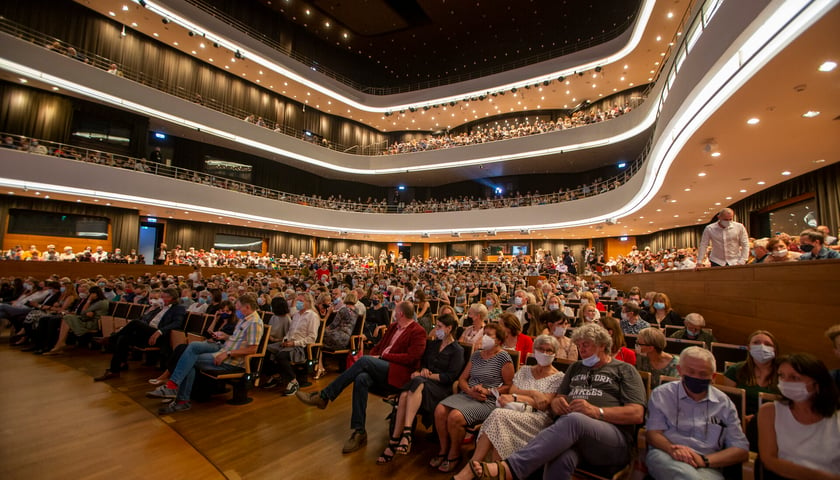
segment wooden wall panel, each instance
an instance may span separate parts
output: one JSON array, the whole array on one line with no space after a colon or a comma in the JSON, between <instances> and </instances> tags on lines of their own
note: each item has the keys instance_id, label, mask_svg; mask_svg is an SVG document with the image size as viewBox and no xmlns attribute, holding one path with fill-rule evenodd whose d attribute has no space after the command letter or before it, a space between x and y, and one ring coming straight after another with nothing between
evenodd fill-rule
<instances>
[{"instance_id":1,"label":"wooden wall panel","mask_svg":"<svg viewBox=\"0 0 840 480\"><path fill-rule=\"evenodd\" d=\"M651 290L665 292L669 297L675 310L682 315L694 312L702 314L718 339L723 342L743 344L751 332L760 329L770 330L779 339L781 353L803 351L815 354L832 368L837 368L838 362L832 351L831 343L822 335L828 327L840 321L840 260L828 260L819 262L793 262L780 264L752 265L685 271L636 274L609 277L614 287L623 290L638 286L643 292Z\"/></svg>"}]
</instances>

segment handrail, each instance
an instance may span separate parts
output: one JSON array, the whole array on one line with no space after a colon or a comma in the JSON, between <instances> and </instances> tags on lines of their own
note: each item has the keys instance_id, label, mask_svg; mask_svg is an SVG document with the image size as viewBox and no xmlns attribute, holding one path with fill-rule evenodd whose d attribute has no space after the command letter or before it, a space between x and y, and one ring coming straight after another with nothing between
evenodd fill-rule
<instances>
[{"instance_id":1,"label":"handrail","mask_svg":"<svg viewBox=\"0 0 840 480\"><path fill-rule=\"evenodd\" d=\"M324 199L317 195L304 195L289 193L223 177L155 162L144 159L50 141L39 141L37 147L31 145L32 139L15 134L0 133L4 143L0 143L0 152L5 148L24 150L30 153L60 157L69 160L131 170L209 186L280 201L318 208L363 213L381 214L434 213L499 208L510 208L560 203L590 197L613 190L624 184L639 171L652 144L650 140L634 161L630 162L622 173L601 181L571 189L546 194L534 195L503 196L465 201L437 200L408 203L387 203L385 199L368 203L347 201L330 198ZM8 137L13 141L11 145L4 144Z\"/></svg>"},{"instance_id":2,"label":"handrail","mask_svg":"<svg viewBox=\"0 0 840 480\"><path fill-rule=\"evenodd\" d=\"M556 58L604 43L617 37L633 24L637 16L638 11L610 30L598 34L587 40L582 40L574 45L560 47L538 54L518 58L497 66L484 68L460 74L447 75L443 78L387 87L366 85L325 67L317 60L290 49L259 31L203 0L184 0L188 3L280 53L302 64L307 67L363 93L382 96L415 91L467 81L531 65Z\"/></svg>"}]
</instances>

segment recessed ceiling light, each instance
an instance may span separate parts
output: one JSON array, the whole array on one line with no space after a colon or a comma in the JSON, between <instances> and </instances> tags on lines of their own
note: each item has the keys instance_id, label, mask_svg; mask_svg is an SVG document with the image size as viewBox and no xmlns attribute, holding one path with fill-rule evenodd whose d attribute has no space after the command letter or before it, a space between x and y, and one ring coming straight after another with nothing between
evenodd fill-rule
<instances>
[{"instance_id":1,"label":"recessed ceiling light","mask_svg":"<svg viewBox=\"0 0 840 480\"><path fill-rule=\"evenodd\" d=\"M757 181L757 185L764 185L767 183L763 181L759 181L758 183Z\"/></svg>"},{"instance_id":2,"label":"recessed ceiling light","mask_svg":"<svg viewBox=\"0 0 840 480\"><path fill-rule=\"evenodd\" d=\"M53 92L54 91L58 91L59 89L59 87L54 87L56 86L52 87Z\"/></svg>"},{"instance_id":3,"label":"recessed ceiling light","mask_svg":"<svg viewBox=\"0 0 840 480\"><path fill-rule=\"evenodd\" d=\"M109 13L109 15L113 17L114 16L116 16L115 12L111 11L107 12Z\"/></svg>"},{"instance_id":4,"label":"recessed ceiling light","mask_svg":"<svg viewBox=\"0 0 840 480\"><path fill-rule=\"evenodd\" d=\"M791 174L791 172L786 170L786 171L781 172L781 175L786 176L792 175Z\"/></svg>"},{"instance_id":5,"label":"recessed ceiling light","mask_svg":"<svg viewBox=\"0 0 840 480\"><path fill-rule=\"evenodd\" d=\"M174 47L175 46L179 46L179 44L176 40L175 42L173 42Z\"/></svg>"},{"instance_id":6,"label":"recessed ceiling light","mask_svg":"<svg viewBox=\"0 0 840 480\"><path fill-rule=\"evenodd\" d=\"M675 199L670 200L671 203L677 203L677 200Z\"/></svg>"},{"instance_id":7,"label":"recessed ceiling light","mask_svg":"<svg viewBox=\"0 0 840 480\"><path fill-rule=\"evenodd\" d=\"M707 174L705 172L701 172L697 174L699 175L697 176L701 177L705 177Z\"/></svg>"},{"instance_id":8,"label":"recessed ceiling light","mask_svg":"<svg viewBox=\"0 0 840 480\"><path fill-rule=\"evenodd\" d=\"M759 120L761 119L754 117L747 120L747 122L748 124L753 125L757 124L761 121Z\"/></svg>"},{"instance_id":9,"label":"recessed ceiling light","mask_svg":"<svg viewBox=\"0 0 840 480\"><path fill-rule=\"evenodd\" d=\"M833 61L827 61L820 65L819 69L817 70L824 72L829 72L833 70L837 67L837 63Z\"/></svg>"},{"instance_id":10,"label":"recessed ceiling light","mask_svg":"<svg viewBox=\"0 0 840 480\"><path fill-rule=\"evenodd\" d=\"M672 217L677 218L679 217L679 214L676 214Z\"/></svg>"},{"instance_id":11,"label":"recessed ceiling light","mask_svg":"<svg viewBox=\"0 0 840 480\"><path fill-rule=\"evenodd\" d=\"M710 154L710 156L714 157L718 157L722 154L719 152L714 152Z\"/></svg>"},{"instance_id":12,"label":"recessed ceiling light","mask_svg":"<svg viewBox=\"0 0 840 480\"><path fill-rule=\"evenodd\" d=\"M122 11L128 11L129 9L127 5L123 5L122 7Z\"/></svg>"},{"instance_id":13,"label":"recessed ceiling light","mask_svg":"<svg viewBox=\"0 0 840 480\"><path fill-rule=\"evenodd\" d=\"M813 162L818 164L820 163L824 163L825 161L825 159L816 159L818 160L814 160Z\"/></svg>"},{"instance_id":14,"label":"recessed ceiling light","mask_svg":"<svg viewBox=\"0 0 840 480\"><path fill-rule=\"evenodd\" d=\"M726 200L730 200L733 198L730 196L725 197Z\"/></svg>"},{"instance_id":15,"label":"recessed ceiling light","mask_svg":"<svg viewBox=\"0 0 840 480\"><path fill-rule=\"evenodd\" d=\"M21 78L19 79L21 83L25 83L24 84L28 82L27 79Z\"/></svg>"},{"instance_id":16,"label":"recessed ceiling light","mask_svg":"<svg viewBox=\"0 0 840 480\"><path fill-rule=\"evenodd\" d=\"M672 11L671 13L670 10L667 14L667 18L673 18L674 15Z\"/></svg>"},{"instance_id":17,"label":"recessed ceiling light","mask_svg":"<svg viewBox=\"0 0 840 480\"><path fill-rule=\"evenodd\" d=\"M657 36L656 39L657 43L659 41L661 41L661 36Z\"/></svg>"},{"instance_id":18,"label":"recessed ceiling light","mask_svg":"<svg viewBox=\"0 0 840 480\"><path fill-rule=\"evenodd\" d=\"M720 206L721 204L721 202L716 202L715 204L716 206Z\"/></svg>"},{"instance_id":19,"label":"recessed ceiling light","mask_svg":"<svg viewBox=\"0 0 840 480\"><path fill-rule=\"evenodd\" d=\"M685 188L684 191L686 192L690 192L691 190L691 188Z\"/></svg>"},{"instance_id":20,"label":"recessed ceiling light","mask_svg":"<svg viewBox=\"0 0 840 480\"><path fill-rule=\"evenodd\" d=\"M132 27L136 27L139 25L135 22L132 22Z\"/></svg>"},{"instance_id":21,"label":"recessed ceiling light","mask_svg":"<svg viewBox=\"0 0 840 480\"><path fill-rule=\"evenodd\" d=\"M159 35L156 31L155 33L154 31L153 36L158 37L159 37Z\"/></svg>"},{"instance_id":22,"label":"recessed ceiling light","mask_svg":"<svg viewBox=\"0 0 840 480\"><path fill-rule=\"evenodd\" d=\"M746 189L742 189L741 188L740 193L746 193L747 191Z\"/></svg>"},{"instance_id":23,"label":"recessed ceiling light","mask_svg":"<svg viewBox=\"0 0 840 480\"><path fill-rule=\"evenodd\" d=\"M659 209L656 209L656 212L661 212L661 208L657 208Z\"/></svg>"},{"instance_id":24,"label":"recessed ceiling light","mask_svg":"<svg viewBox=\"0 0 840 480\"><path fill-rule=\"evenodd\" d=\"M814 111L810 110L801 115L803 116L801 117L808 118L812 118L817 116L821 113L818 111Z\"/></svg>"}]
</instances>

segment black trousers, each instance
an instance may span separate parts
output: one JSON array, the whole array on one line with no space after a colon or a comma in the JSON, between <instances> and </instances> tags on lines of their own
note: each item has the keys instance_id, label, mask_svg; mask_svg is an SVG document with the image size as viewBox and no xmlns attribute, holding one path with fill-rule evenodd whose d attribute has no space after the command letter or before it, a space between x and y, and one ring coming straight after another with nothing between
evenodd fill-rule
<instances>
[{"instance_id":1,"label":"black trousers","mask_svg":"<svg viewBox=\"0 0 840 480\"><path fill-rule=\"evenodd\" d=\"M47 351L52 348L57 341L60 327L62 319L62 315L45 315L40 318L38 324L37 328L33 329L30 334L33 345L37 350Z\"/></svg>"},{"instance_id":2,"label":"black trousers","mask_svg":"<svg viewBox=\"0 0 840 480\"><path fill-rule=\"evenodd\" d=\"M112 372L120 372L120 366L127 361L129 352L132 346L141 347L149 347L149 338L158 330L140 321L133 320L110 338L114 351L109 370ZM162 348L168 344L168 335L161 335L154 346Z\"/></svg>"}]
</instances>

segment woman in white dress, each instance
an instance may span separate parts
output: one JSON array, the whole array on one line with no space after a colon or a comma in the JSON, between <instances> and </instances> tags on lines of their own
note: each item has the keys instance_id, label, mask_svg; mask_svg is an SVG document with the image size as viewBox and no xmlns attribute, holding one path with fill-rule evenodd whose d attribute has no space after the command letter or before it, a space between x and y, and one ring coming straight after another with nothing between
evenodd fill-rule
<instances>
[{"instance_id":1,"label":"woman in white dress","mask_svg":"<svg viewBox=\"0 0 840 480\"><path fill-rule=\"evenodd\" d=\"M538 433L553 422L549 413L550 404L559 388L564 375L551 365L560 346L557 339L550 335L541 335L535 339L533 350L538 365L521 367L516 373L509 393L500 396L497 403L501 408L494 409L483 423L477 441L472 460L480 462L485 460L488 453L497 461L510 456L513 452L522 448ZM453 478L457 480L474 478L470 462Z\"/></svg>"},{"instance_id":2,"label":"woman in white dress","mask_svg":"<svg viewBox=\"0 0 840 480\"><path fill-rule=\"evenodd\" d=\"M781 401L764 404L759 410L758 417L759 443L759 457L765 468L763 479L780 479L835 480L840 478L840 451L837 447L840 436L840 403L836 386L824 364L813 355L806 353L796 353L778 359L778 387L783 397Z\"/></svg>"}]
</instances>

